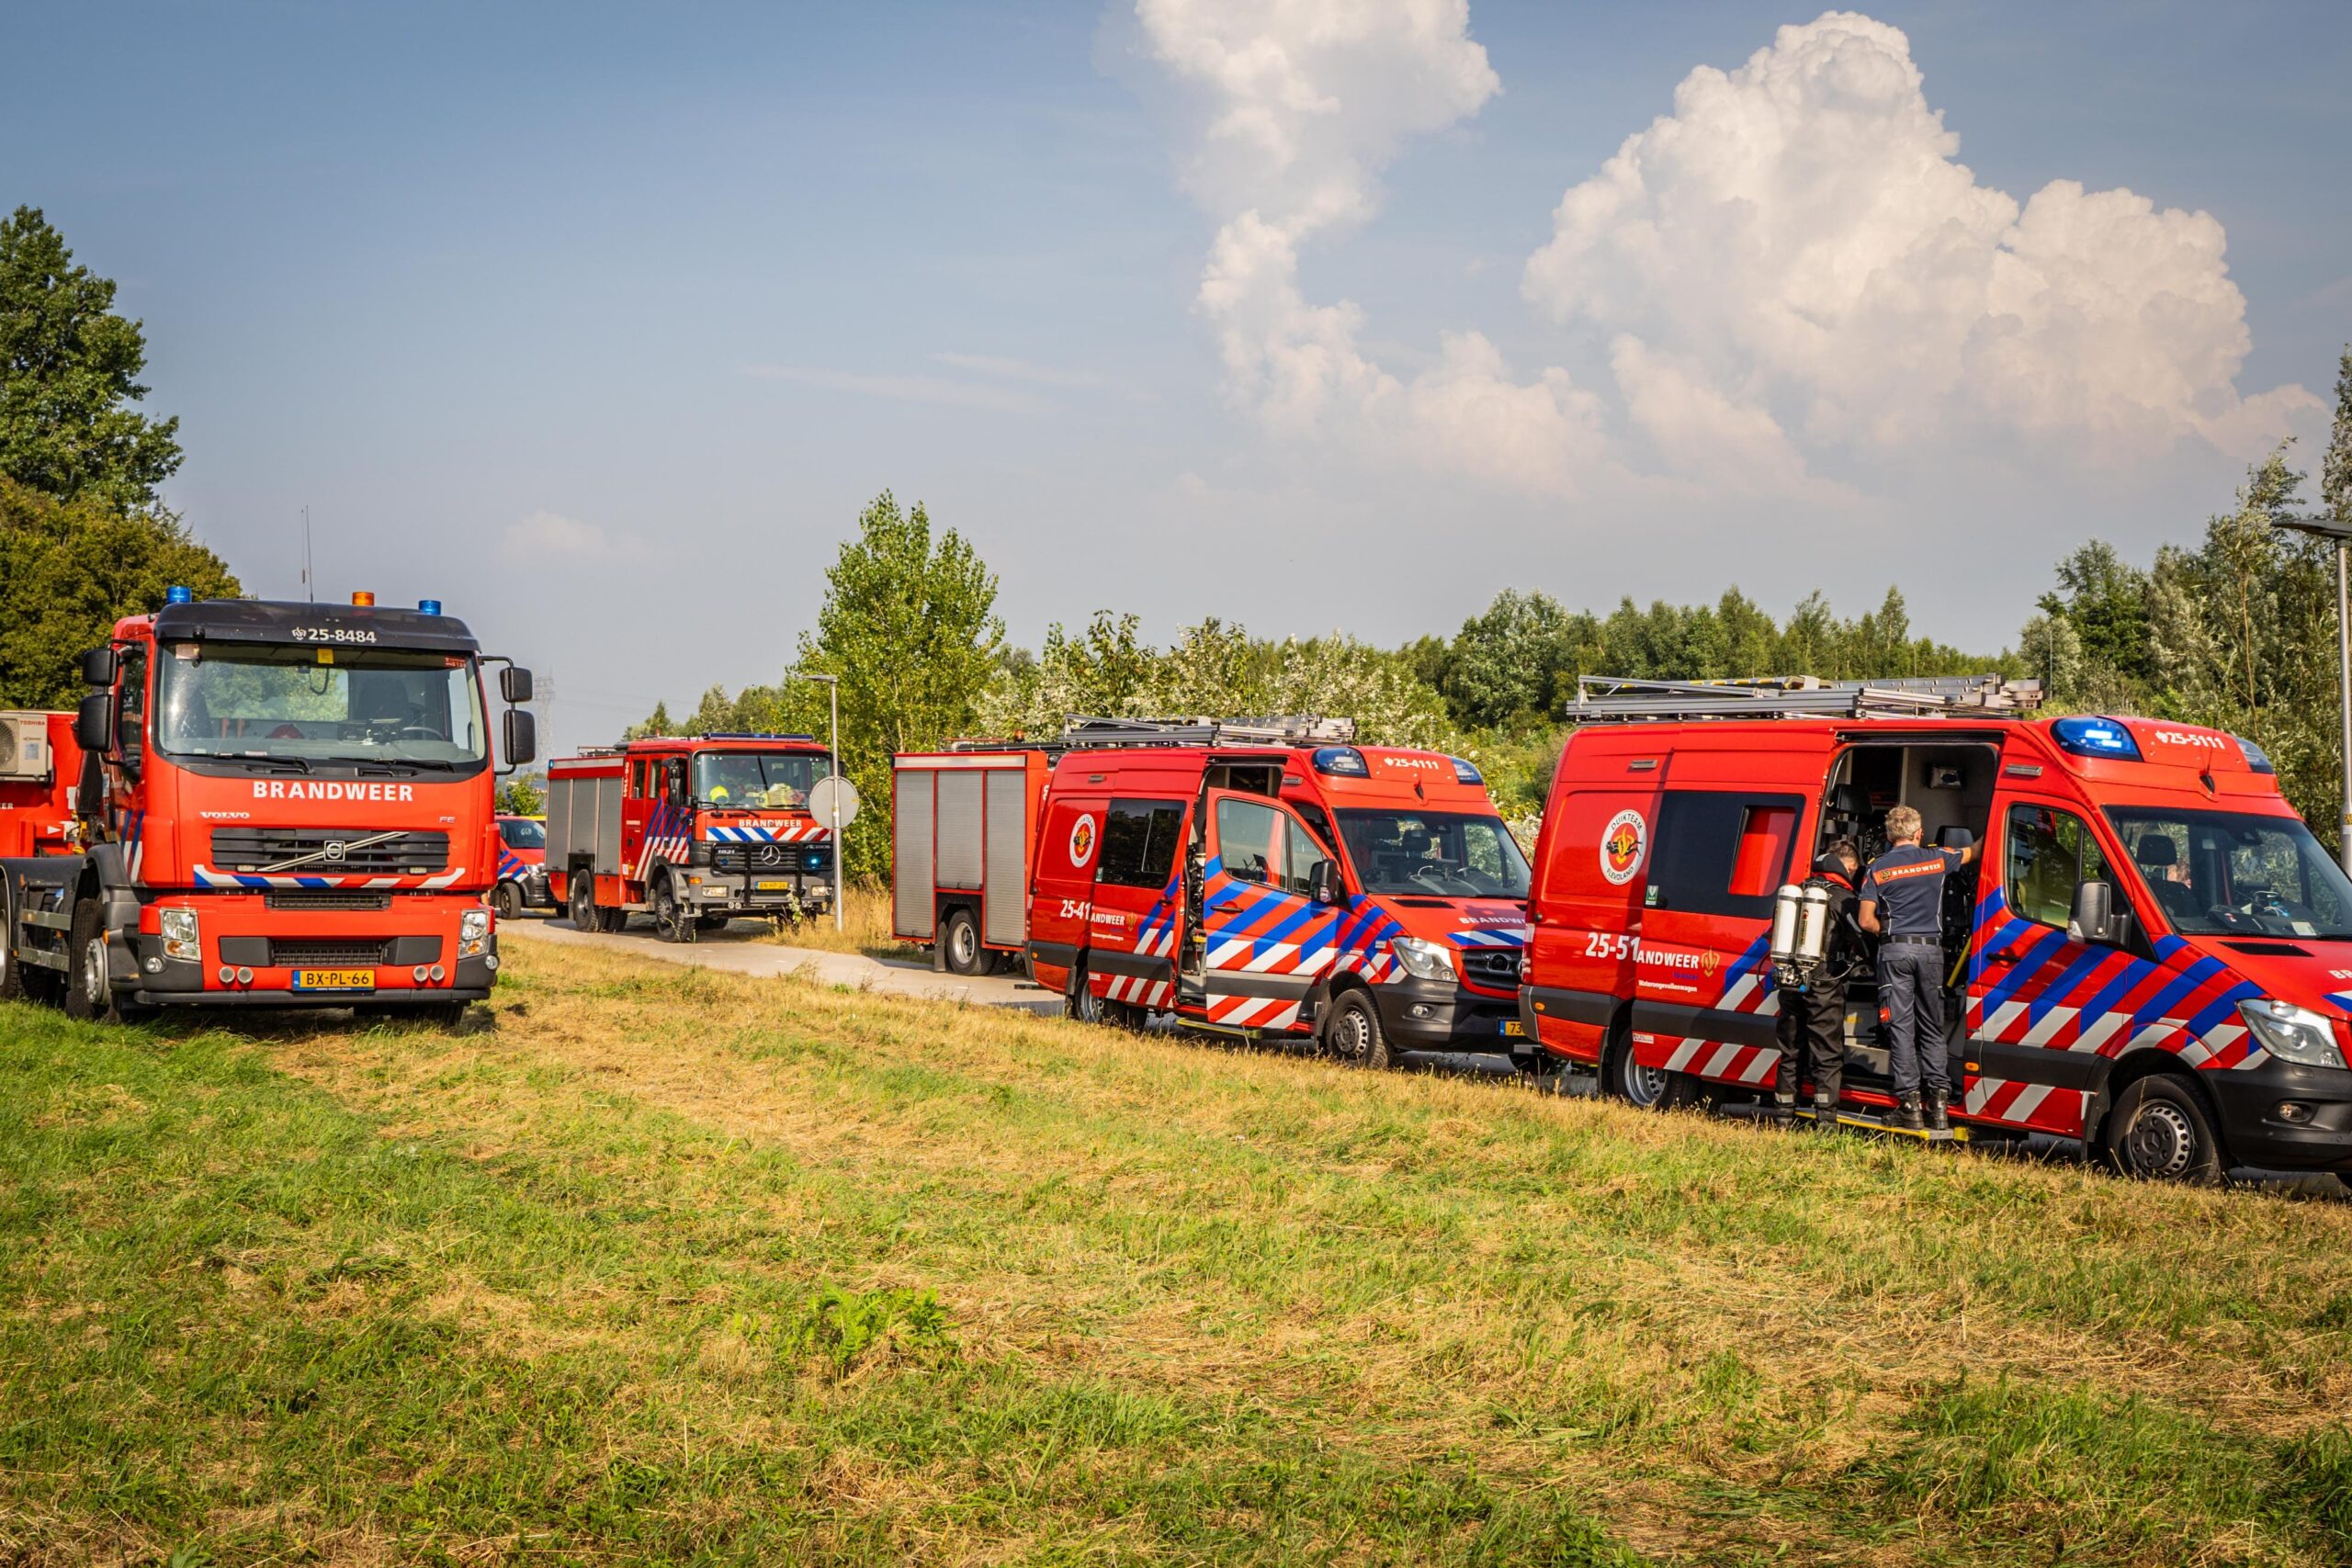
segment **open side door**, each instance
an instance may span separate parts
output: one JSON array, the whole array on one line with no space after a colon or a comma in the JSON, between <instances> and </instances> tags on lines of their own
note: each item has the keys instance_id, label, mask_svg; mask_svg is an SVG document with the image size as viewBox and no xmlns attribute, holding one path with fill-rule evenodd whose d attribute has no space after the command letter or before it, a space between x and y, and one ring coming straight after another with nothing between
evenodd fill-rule
<instances>
[{"instance_id":1,"label":"open side door","mask_svg":"<svg viewBox=\"0 0 2352 1568\"><path fill-rule=\"evenodd\" d=\"M1629 760L1624 780L1577 786L1554 802L1549 852L1542 856L1531 905L1531 956L1522 1003L1534 1032L1547 1048L1578 1062L1599 1063L1611 1025L1635 994L1636 956L1643 931L1644 899L1668 760L1662 757Z\"/></svg>"}]
</instances>

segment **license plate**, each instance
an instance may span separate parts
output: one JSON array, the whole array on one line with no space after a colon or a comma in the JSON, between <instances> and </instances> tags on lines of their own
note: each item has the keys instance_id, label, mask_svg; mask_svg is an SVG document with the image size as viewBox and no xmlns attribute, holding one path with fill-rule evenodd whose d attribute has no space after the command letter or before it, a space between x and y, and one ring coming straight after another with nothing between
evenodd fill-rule
<instances>
[{"instance_id":1,"label":"license plate","mask_svg":"<svg viewBox=\"0 0 2352 1568\"><path fill-rule=\"evenodd\" d=\"M792 885L788 880L762 880L756 883L756 891L782 891L788 890Z\"/></svg>"},{"instance_id":2,"label":"license plate","mask_svg":"<svg viewBox=\"0 0 2352 1568\"><path fill-rule=\"evenodd\" d=\"M375 971L371 969L296 969L292 976L292 988L299 990L339 990L373 989L376 984Z\"/></svg>"},{"instance_id":3,"label":"license plate","mask_svg":"<svg viewBox=\"0 0 2352 1568\"><path fill-rule=\"evenodd\" d=\"M1500 1032L1507 1037L1524 1037L1526 1032L1522 1021L1515 1019L1503 1021Z\"/></svg>"}]
</instances>

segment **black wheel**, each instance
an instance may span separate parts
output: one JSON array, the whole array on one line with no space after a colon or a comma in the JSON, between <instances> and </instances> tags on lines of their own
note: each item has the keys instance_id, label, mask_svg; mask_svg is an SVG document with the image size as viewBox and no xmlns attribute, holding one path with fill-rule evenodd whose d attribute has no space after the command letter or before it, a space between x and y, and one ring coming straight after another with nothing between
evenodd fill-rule
<instances>
[{"instance_id":1,"label":"black wheel","mask_svg":"<svg viewBox=\"0 0 2352 1568\"><path fill-rule=\"evenodd\" d=\"M663 942L675 943L689 941L693 933L693 919L684 912L677 898L671 874L665 870L656 874L650 897L650 908L657 936Z\"/></svg>"},{"instance_id":2,"label":"black wheel","mask_svg":"<svg viewBox=\"0 0 2352 1568\"><path fill-rule=\"evenodd\" d=\"M1091 991L1084 967L1080 965L1072 969L1066 1006L1069 1016L1088 1024L1100 1024L1112 1021L1108 1005Z\"/></svg>"},{"instance_id":3,"label":"black wheel","mask_svg":"<svg viewBox=\"0 0 2352 1568\"><path fill-rule=\"evenodd\" d=\"M2108 1118L2098 1153L2116 1173L2140 1179L2162 1179L2200 1186L2220 1185L2226 1168L2219 1139L2194 1085L2165 1073L2154 1073L2132 1084L2121 1092Z\"/></svg>"},{"instance_id":4,"label":"black wheel","mask_svg":"<svg viewBox=\"0 0 2352 1568\"><path fill-rule=\"evenodd\" d=\"M950 972L962 976L975 976L986 972L987 955L980 942L977 925L969 910L959 908L950 912L940 936L945 964Z\"/></svg>"},{"instance_id":5,"label":"black wheel","mask_svg":"<svg viewBox=\"0 0 2352 1568\"><path fill-rule=\"evenodd\" d=\"M490 902L499 920L507 921L520 918L524 904L521 886L511 880L498 883L492 892Z\"/></svg>"},{"instance_id":6,"label":"black wheel","mask_svg":"<svg viewBox=\"0 0 2352 1568\"><path fill-rule=\"evenodd\" d=\"M1645 1066L1636 1062L1630 1040L1619 1044L1609 1054L1602 1076L1603 1092L1642 1110L1670 1110L1712 1100L1703 1083L1690 1075L1663 1068Z\"/></svg>"},{"instance_id":7,"label":"black wheel","mask_svg":"<svg viewBox=\"0 0 2352 1568\"><path fill-rule=\"evenodd\" d=\"M588 874L574 872L569 878L568 907L571 922L576 930L585 932L594 932L602 929L594 899L593 878Z\"/></svg>"},{"instance_id":8,"label":"black wheel","mask_svg":"<svg viewBox=\"0 0 2352 1568\"><path fill-rule=\"evenodd\" d=\"M1377 1070L1390 1067L1395 1061L1374 1003L1369 995L1359 988L1343 991L1333 1004L1324 1030L1323 1043L1326 1052L1346 1065Z\"/></svg>"},{"instance_id":9,"label":"black wheel","mask_svg":"<svg viewBox=\"0 0 2352 1568\"><path fill-rule=\"evenodd\" d=\"M725 930L730 921L727 915L705 915L695 917L695 930L700 932L713 932Z\"/></svg>"},{"instance_id":10,"label":"black wheel","mask_svg":"<svg viewBox=\"0 0 2352 1568\"><path fill-rule=\"evenodd\" d=\"M100 904L95 899L83 899L74 905L69 941L69 972L63 1009L70 1018L86 1021L105 1018L111 1010L111 992L108 985Z\"/></svg>"},{"instance_id":11,"label":"black wheel","mask_svg":"<svg viewBox=\"0 0 2352 1568\"><path fill-rule=\"evenodd\" d=\"M15 955L17 930L12 883L0 873L0 1002L25 998L27 993L20 964Z\"/></svg>"}]
</instances>

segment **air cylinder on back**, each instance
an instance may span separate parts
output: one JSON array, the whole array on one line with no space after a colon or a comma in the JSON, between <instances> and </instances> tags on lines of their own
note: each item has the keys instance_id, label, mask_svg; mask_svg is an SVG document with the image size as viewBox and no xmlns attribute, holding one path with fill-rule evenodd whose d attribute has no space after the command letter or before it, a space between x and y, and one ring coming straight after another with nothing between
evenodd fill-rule
<instances>
[{"instance_id":1,"label":"air cylinder on back","mask_svg":"<svg viewBox=\"0 0 2352 1568\"><path fill-rule=\"evenodd\" d=\"M1801 892L1794 957L1801 964L1819 963L1826 954L1829 931L1829 894L1818 884L1805 886Z\"/></svg>"},{"instance_id":2,"label":"air cylinder on back","mask_svg":"<svg viewBox=\"0 0 2352 1568\"><path fill-rule=\"evenodd\" d=\"M1775 895L1770 934L1770 953L1774 963L1786 963L1795 952L1798 922L1804 890L1794 884L1782 886Z\"/></svg>"}]
</instances>

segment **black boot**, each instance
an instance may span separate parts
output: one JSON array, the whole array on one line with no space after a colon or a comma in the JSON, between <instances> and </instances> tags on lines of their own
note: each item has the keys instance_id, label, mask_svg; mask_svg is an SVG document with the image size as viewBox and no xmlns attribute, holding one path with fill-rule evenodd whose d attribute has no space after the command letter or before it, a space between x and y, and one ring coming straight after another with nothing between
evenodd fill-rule
<instances>
[{"instance_id":1,"label":"black boot","mask_svg":"<svg viewBox=\"0 0 2352 1568\"><path fill-rule=\"evenodd\" d=\"M1795 1120L1795 1099L1793 1095L1781 1096L1776 1095L1773 1100L1763 1109L1761 1119L1770 1125L1784 1128L1792 1125Z\"/></svg>"},{"instance_id":2,"label":"black boot","mask_svg":"<svg viewBox=\"0 0 2352 1568\"><path fill-rule=\"evenodd\" d=\"M1833 1132L1840 1129L1838 1119L1838 1100L1833 1096L1816 1096L1814 1101L1814 1117L1813 1125L1816 1130Z\"/></svg>"},{"instance_id":3,"label":"black boot","mask_svg":"<svg viewBox=\"0 0 2352 1568\"><path fill-rule=\"evenodd\" d=\"M1898 1103L1893 1121L1893 1125L1905 1130L1923 1130L1925 1125L1920 1097L1915 1093L1907 1093L1898 1097Z\"/></svg>"},{"instance_id":4,"label":"black boot","mask_svg":"<svg viewBox=\"0 0 2352 1568\"><path fill-rule=\"evenodd\" d=\"M1948 1098L1946 1091L1930 1089L1927 1092L1925 1103L1926 1126L1930 1130L1941 1132L1950 1130Z\"/></svg>"}]
</instances>

